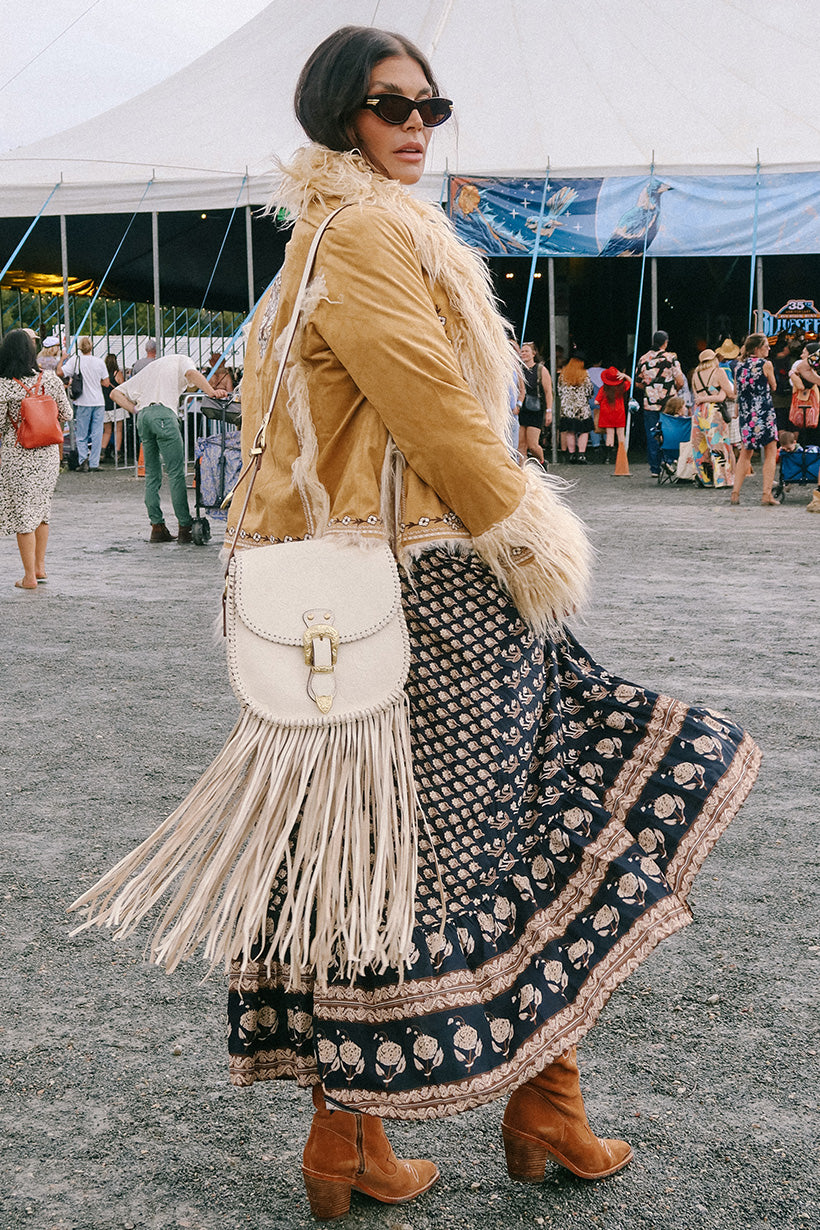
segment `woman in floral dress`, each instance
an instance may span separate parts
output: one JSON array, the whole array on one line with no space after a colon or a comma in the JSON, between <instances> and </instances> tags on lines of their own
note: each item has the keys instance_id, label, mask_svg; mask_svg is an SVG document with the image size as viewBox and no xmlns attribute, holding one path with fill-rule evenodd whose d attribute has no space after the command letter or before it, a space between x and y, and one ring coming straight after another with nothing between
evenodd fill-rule
<instances>
[{"instance_id":1,"label":"woman in floral dress","mask_svg":"<svg viewBox=\"0 0 820 1230\"><path fill-rule=\"evenodd\" d=\"M751 469L753 455L759 448L763 453L763 491L761 502L764 506L776 506L780 503L772 494L777 454L777 426L772 394L776 388L776 379L772 363L768 360L769 342L764 334L754 333L747 337L734 373L741 440L740 455L737 462L731 501L734 506L740 503L740 494L744 481Z\"/></svg>"},{"instance_id":2,"label":"woman in floral dress","mask_svg":"<svg viewBox=\"0 0 820 1230\"><path fill-rule=\"evenodd\" d=\"M231 1080L239 1086L288 1078L312 1089L314 1113L302 1161L307 1194L316 1217L344 1214L353 1189L390 1204L413 1199L437 1181L434 1162L394 1158L381 1118L431 1119L506 1098L503 1133L510 1176L542 1180L548 1155L587 1180L614 1174L633 1157L627 1141L598 1139L586 1120L574 1051L614 990L662 940L691 921L687 897L697 869L752 787L760 755L754 742L729 719L616 678L594 663L565 624L583 600L589 551L583 528L540 465L516 466L506 443L514 352L481 258L461 243L442 211L405 190L421 178L431 129L450 115L425 56L402 37L369 27L344 27L316 48L297 85L297 113L311 141L284 170L272 208L286 210L295 223L280 278L260 305L249 333L243 388L242 444L246 457L265 415L311 241L330 212L346 205L324 232L284 378L287 395L276 400L253 492L242 514L232 505L225 541L242 551L312 536L376 545L393 539L400 568L411 661L407 684L412 768L420 806L412 939L397 961L347 972L340 950L332 963L298 964L272 935L315 873L293 876L290 856L260 870L253 896L268 907L268 922L252 952L232 944L228 1018ZM262 732L252 754L238 754L234 735L169 823L75 903L91 907L88 922L122 923L118 900L130 893L130 924L137 921L132 885L144 884L143 915L164 888L178 899L162 916L155 942L179 919L179 875L162 858L178 824L203 808L227 827L237 814L279 831L281 758L266 759ZM371 848L356 840L356 878L370 875ZM349 819L341 807L330 818L341 841Z\"/></svg>"},{"instance_id":3,"label":"woman in floral dress","mask_svg":"<svg viewBox=\"0 0 820 1230\"><path fill-rule=\"evenodd\" d=\"M3 445L0 460L0 535L15 534L24 570L23 578L14 582L17 589L33 591L46 580L45 561L51 503L60 468L60 445L54 444L26 450L17 443L16 430L22 399L34 385L39 371L34 343L25 329L8 332L0 348L0 439ZM51 371L42 374L42 390L56 400L61 421L66 422L72 418L72 410L61 380Z\"/></svg>"}]
</instances>

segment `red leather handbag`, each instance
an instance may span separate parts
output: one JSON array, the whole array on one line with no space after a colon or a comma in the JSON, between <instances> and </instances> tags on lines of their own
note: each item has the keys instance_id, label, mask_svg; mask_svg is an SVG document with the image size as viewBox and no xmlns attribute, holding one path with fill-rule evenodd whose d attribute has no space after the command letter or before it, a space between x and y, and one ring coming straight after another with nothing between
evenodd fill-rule
<instances>
[{"instance_id":1,"label":"red leather handbag","mask_svg":"<svg viewBox=\"0 0 820 1230\"><path fill-rule=\"evenodd\" d=\"M63 431L59 419L58 407L55 399L42 391L43 375L41 372L31 390L21 381L15 381L27 392L21 401L19 421L11 420L16 429L17 443L22 447L28 449L63 443Z\"/></svg>"}]
</instances>

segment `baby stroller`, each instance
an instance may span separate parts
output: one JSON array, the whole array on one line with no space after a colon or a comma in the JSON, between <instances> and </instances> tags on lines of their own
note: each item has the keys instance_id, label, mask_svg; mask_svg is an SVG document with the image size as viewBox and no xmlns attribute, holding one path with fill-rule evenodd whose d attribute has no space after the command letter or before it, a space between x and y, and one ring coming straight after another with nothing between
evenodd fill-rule
<instances>
[{"instance_id":1,"label":"baby stroller","mask_svg":"<svg viewBox=\"0 0 820 1230\"><path fill-rule=\"evenodd\" d=\"M213 518L224 519L226 514L221 505L227 493L231 490L241 470L241 452L239 424L241 420L241 407L237 398L231 397L221 401L203 397L200 408L207 419L218 421L218 430L197 440L195 448L194 484L196 511L192 526L192 541L197 545L205 545L211 538L210 522L201 510L205 507Z\"/></svg>"},{"instance_id":2,"label":"baby stroller","mask_svg":"<svg viewBox=\"0 0 820 1230\"><path fill-rule=\"evenodd\" d=\"M673 415L660 412L658 424L654 431L660 450L660 460L657 481L659 486L665 483L676 485L680 480L677 473L679 456L681 445L689 440L691 435L691 418Z\"/></svg>"},{"instance_id":3,"label":"baby stroller","mask_svg":"<svg viewBox=\"0 0 820 1230\"><path fill-rule=\"evenodd\" d=\"M780 448L778 459L779 463L777 476L773 488L773 496L782 502L784 498L786 487L793 485L804 486L810 484L816 487L820 482L820 448L815 445L802 447L798 445L792 452Z\"/></svg>"}]
</instances>

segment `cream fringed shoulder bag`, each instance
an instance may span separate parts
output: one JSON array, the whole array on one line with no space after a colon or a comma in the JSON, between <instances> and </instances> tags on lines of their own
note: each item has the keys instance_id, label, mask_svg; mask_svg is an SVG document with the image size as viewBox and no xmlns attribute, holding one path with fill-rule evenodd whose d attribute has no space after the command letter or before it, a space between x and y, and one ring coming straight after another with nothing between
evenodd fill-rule
<instances>
[{"instance_id":1,"label":"cream fringed shoulder bag","mask_svg":"<svg viewBox=\"0 0 820 1230\"><path fill-rule=\"evenodd\" d=\"M404 689L409 667L409 645L396 563L389 545L349 545L320 538L230 552L224 599L230 682L243 708L240 719L217 757L176 811L145 841L69 907L88 911L80 929L106 924L117 937L128 935L157 904L162 912L150 942L151 959L171 971L201 944L211 966L239 958L289 966L289 985L298 986L306 973L324 987L331 967L351 978L367 967L403 969L412 936L417 867L417 802L412 768L408 702ZM265 446L266 431L282 381L319 240L337 209L319 227L310 250L269 405L240 481L251 475L235 537L236 543ZM277 890L276 912L268 916L272 891Z\"/></svg>"}]
</instances>

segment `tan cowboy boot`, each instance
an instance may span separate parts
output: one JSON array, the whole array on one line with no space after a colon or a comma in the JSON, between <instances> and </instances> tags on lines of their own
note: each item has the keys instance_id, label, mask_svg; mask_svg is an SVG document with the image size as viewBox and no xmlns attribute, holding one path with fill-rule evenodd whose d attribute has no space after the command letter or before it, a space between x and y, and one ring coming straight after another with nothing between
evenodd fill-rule
<instances>
[{"instance_id":1,"label":"tan cowboy boot","mask_svg":"<svg viewBox=\"0 0 820 1230\"><path fill-rule=\"evenodd\" d=\"M589 1126L580 1089L576 1053L574 1046L534 1078L514 1091L505 1110L502 1129L510 1178L539 1183L544 1177L547 1154L551 1154L556 1161L576 1175L585 1179L598 1179L614 1174L628 1164L634 1154L628 1142L597 1138Z\"/></svg>"},{"instance_id":2,"label":"tan cowboy boot","mask_svg":"<svg viewBox=\"0 0 820 1230\"><path fill-rule=\"evenodd\" d=\"M312 1213L318 1220L344 1216L349 1210L352 1189L385 1203L396 1204L408 1202L431 1188L440 1177L436 1165L426 1160L398 1160L384 1132L381 1119L375 1116L327 1109L320 1085L313 1086L313 1102L316 1109L303 1156L303 1176Z\"/></svg>"}]
</instances>

